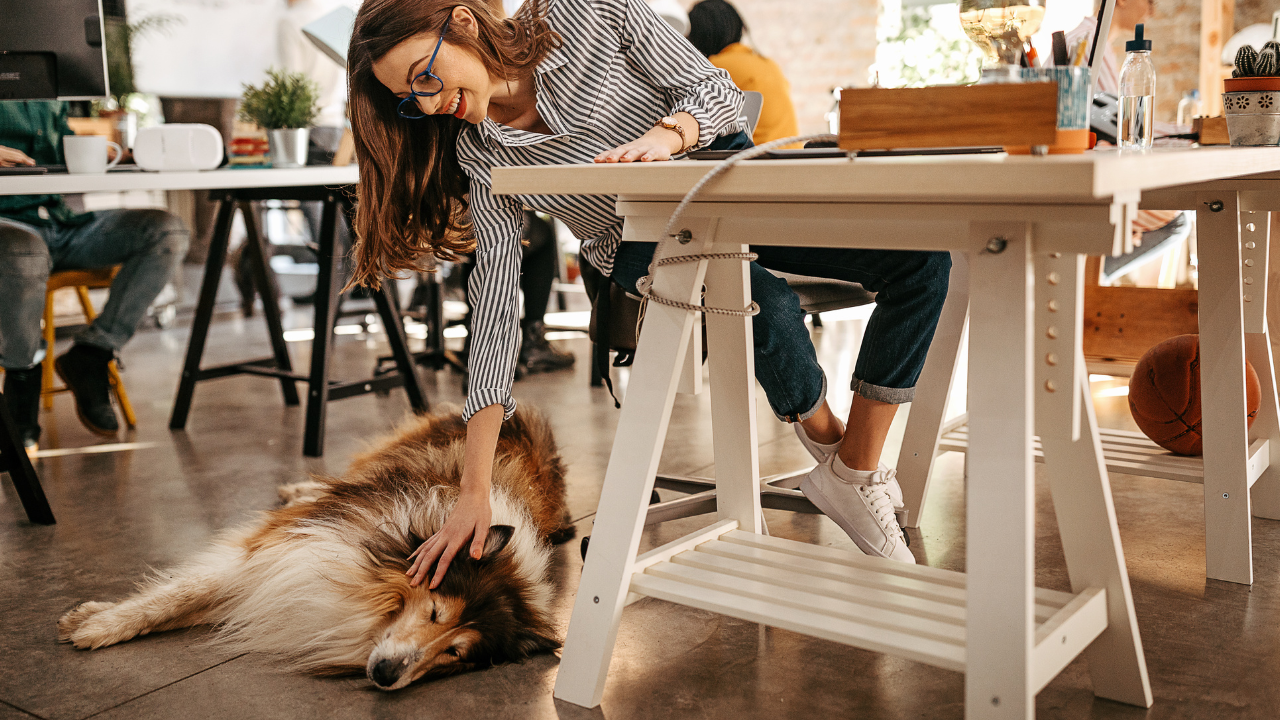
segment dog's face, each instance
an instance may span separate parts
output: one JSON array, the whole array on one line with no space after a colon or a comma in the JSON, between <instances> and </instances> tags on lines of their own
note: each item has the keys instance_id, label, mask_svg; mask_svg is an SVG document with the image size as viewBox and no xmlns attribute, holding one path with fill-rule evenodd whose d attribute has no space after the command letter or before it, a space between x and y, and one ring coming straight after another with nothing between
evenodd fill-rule
<instances>
[{"instance_id":1,"label":"dog's face","mask_svg":"<svg viewBox=\"0 0 1280 720\"><path fill-rule=\"evenodd\" d=\"M481 559L458 555L450 565L440 586L430 591L425 583L415 588L397 582L400 608L392 613L367 661L366 674L379 689L398 690L423 677L436 677L516 660L560 647L545 616L530 603L531 587L515 573L515 563L509 552L503 552L514 530L508 526L493 526L490 530ZM408 543L416 548L415 538Z\"/></svg>"}]
</instances>

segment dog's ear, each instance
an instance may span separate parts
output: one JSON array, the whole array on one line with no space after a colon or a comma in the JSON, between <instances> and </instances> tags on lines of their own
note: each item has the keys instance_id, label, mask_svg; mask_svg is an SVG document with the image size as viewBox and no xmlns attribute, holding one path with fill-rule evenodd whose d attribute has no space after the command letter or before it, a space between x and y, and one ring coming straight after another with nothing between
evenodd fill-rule
<instances>
[{"instance_id":1,"label":"dog's ear","mask_svg":"<svg viewBox=\"0 0 1280 720\"><path fill-rule=\"evenodd\" d=\"M495 525L490 527L484 546L481 559L487 560L493 558L506 547L514 532L514 527L507 525Z\"/></svg>"},{"instance_id":2,"label":"dog's ear","mask_svg":"<svg viewBox=\"0 0 1280 720\"><path fill-rule=\"evenodd\" d=\"M527 630L518 635L515 643L523 657L527 657L538 654L558 650L561 646L561 642L548 634L544 634L535 630Z\"/></svg>"}]
</instances>

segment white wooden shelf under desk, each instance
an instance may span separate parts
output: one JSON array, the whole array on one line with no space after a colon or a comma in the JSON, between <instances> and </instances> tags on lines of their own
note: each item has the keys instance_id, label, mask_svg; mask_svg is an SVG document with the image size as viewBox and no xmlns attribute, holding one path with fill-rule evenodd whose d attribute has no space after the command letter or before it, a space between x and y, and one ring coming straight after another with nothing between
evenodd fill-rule
<instances>
[{"instance_id":1,"label":"white wooden shelf under desk","mask_svg":"<svg viewBox=\"0 0 1280 720\"><path fill-rule=\"evenodd\" d=\"M1248 528L1249 482L1257 498L1280 493L1270 448L1280 447L1274 383L1266 379L1251 453L1242 412L1244 345L1260 376L1272 377L1270 355L1257 359L1258 312L1242 320L1242 270L1266 273L1266 242L1243 265L1236 191L1213 183L1280 172L1280 148L1221 148L1051 157L964 156L745 162L711 184L683 216L689 244L668 243L667 256L744 251L751 243L951 251L951 289L913 403L898 469L909 511L918 518L939 440L959 445L958 428L944 426L945 404L967 316L969 325L968 461L965 575L912 566L767 537L761 522L750 318L706 316L718 522L669 545L636 557L648 499L695 321L687 311L650 303L601 494L598 514L556 682L556 697L590 708L600 703L621 612L630 598L653 596L965 672L967 718L1031 718L1035 693L1077 654L1086 653L1096 695L1144 707L1153 701L1111 497L1105 450L1126 443L1097 429L1081 347L1083 255L1124 251L1133 215L1149 190L1189 188L1180 201L1204 210L1200 226L1216 256L1202 259L1202 334L1217 333L1201 358L1207 417L1220 427L1205 435L1206 516L1227 540L1210 540L1210 570L1246 583ZM714 164L692 161L493 169L495 194L616 194L626 241L656 241L676 203ZM742 263L701 261L659 268L653 291L672 299L713 305L743 308L751 297ZM1073 592L1056 593L1034 588L1034 459L1042 452ZM1252 244L1270 237L1262 224Z\"/></svg>"}]
</instances>

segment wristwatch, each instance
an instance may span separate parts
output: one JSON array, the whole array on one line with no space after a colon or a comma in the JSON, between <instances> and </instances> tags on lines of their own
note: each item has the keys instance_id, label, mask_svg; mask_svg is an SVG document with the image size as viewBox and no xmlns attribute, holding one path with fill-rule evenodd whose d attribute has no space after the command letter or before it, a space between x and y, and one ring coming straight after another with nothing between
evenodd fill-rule
<instances>
[{"instance_id":1,"label":"wristwatch","mask_svg":"<svg viewBox=\"0 0 1280 720\"><path fill-rule=\"evenodd\" d=\"M655 127L661 127L675 132L680 136L682 143L680 150L672 154L681 154L686 152L692 148L693 144L689 143L684 129L674 117L670 116L664 116L655 123Z\"/></svg>"}]
</instances>

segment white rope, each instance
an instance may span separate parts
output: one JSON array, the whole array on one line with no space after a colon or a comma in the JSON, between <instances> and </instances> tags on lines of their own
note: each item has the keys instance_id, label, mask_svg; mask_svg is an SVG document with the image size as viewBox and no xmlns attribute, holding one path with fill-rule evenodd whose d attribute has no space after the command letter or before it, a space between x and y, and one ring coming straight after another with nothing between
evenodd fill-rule
<instances>
[{"instance_id":1,"label":"white rope","mask_svg":"<svg viewBox=\"0 0 1280 720\"><path fill-rule=\"evenodd\" d=\"M740 260L745 262L754 261L758 256L754 253L702 253L663 258L663 251L670 238L681 237L687 242L688 232L675 230L682 214L710 182L740 162L766 153L783 145L813 141L836 141L837 137L831 134L811 134L780 139L746 149L722 161L715 166L688 191L671 215L648 268L648 274L637 281L636 286L643 299L692 312L700 312L742 317L758 315L759 307L754 301L744 309L710 307L692 304L660 296L653 292L652 286L654 273L658 267L676 264L706 260ZM645 314L642 306L641 317Z\"/></svg>"}]
</instances>

